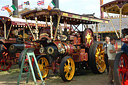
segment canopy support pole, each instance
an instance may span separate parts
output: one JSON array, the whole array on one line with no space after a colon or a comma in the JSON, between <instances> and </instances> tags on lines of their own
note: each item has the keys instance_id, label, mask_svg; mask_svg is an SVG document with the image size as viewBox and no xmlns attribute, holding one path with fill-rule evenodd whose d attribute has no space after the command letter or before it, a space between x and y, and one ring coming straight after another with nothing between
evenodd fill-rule
<instances>
[{"instance_id":1,"label":"canopy support pole","mask_svg":"<svg viewBox=\"0 0 128 85\"><path fill-rule=\"evenodd\" d=\"M51 33L50 31L51 37L52 40L53 38L53 26L52 28L53 25L52 20L52 16L50 16L50 22L51 26L50 24L50 29Z\"/></svg>"},{"instance_id":2,"label":"canopy support pole","mask_svg":"<svg viewBox=\"0 0 128 85\"><path fill-rule=\"evenodd\" d=\"M120 8L120 39L122 36L122 8Z\"/></svg>"},{"instance_id":3,"label":"canopy support pole","mask_svg":"<svg viewBox=\"0 0 128 85\"><path fill-rule=\"evenodd\" d=\"M36 36L36 40L40 39L39 38L39 34L38 25L37 17L35 17L36 25L36 32L35 30Z\"/></svg>"},{"instance_id":4,"label":"canopy support pole","mask_svg":"<svg viewBox=\"0 0 128 85\"><path fill-rule=\"evenodd\" d=\"M107 14L111 24L118 38L119 38L119 36L116 30L111 18L110 17L110 16L106 10L106 12Z\"/></svg>"},{"instance_id":5,"label":"canopy support pole","mask_svg":"<svg viewBox=\"0 0 128 85\"><path fill-rule=\"evenodd\" d=\"M55 33L54 40L55 40L57 35L57 31L59 27L60 20L61 16L59 14L58 16L58 20L57 27Z\"/></svg>"},{"instance_id":6,"label":"canopy support pole","mask_svg":"<svg viewBox=\"0 0 128 85\"><path fill-rule=\"evenodd\" d=\"M82 32L83 30L83 23L82 25Z\"/></svg>"},{"instance_id":7,"label":"canopy support pole","mask_svg":"<svg viewBox=\"0 0 128 85\"><path fill-rule=\"evenodd\" d=\"M24 17L29 28L30 32L31 32L34 39L35 41L36 39L32 31L32 30L29 25L27 21L26 17Z\"/></svg>"},{"instance_id":8,"label":"canopy support pole","mask_svg":"<svg viewBox=\"0 0 128 85\"><path fill-rule=\"evenodd\" d=\"M5 40L7 39L6 32L7 34L6 29L6 24L4 22L4 36Z\"/></svg>"},{"instance_id":9,"label":"canopy support pole","mask_svg":"<svg viewBox=\"0 0 128 85\"><path fill-rule=\"evenodd\" d=\"M10 32L12 28L12 23L11 25L7 36L7 40L8 39Z\"/></svg>"},{"instance_id":10,"label":"canopy support pole","mask_svg":"<svg viewBox=\"0 0 128 85\"><path fill-rule=\"evenodd\" d=\"M23 28L23 40L25 43L25 28Z\"/></svg>"},{"instance_id":11,"label":"canopy support pole","mask_svg":"<svg viewBox=\"0 0 128 85\"><path fill-rule=\"evenodd\" d=\"M96 38L98 42L98 24L96 22Z\"/></svg>"}]
</instances>

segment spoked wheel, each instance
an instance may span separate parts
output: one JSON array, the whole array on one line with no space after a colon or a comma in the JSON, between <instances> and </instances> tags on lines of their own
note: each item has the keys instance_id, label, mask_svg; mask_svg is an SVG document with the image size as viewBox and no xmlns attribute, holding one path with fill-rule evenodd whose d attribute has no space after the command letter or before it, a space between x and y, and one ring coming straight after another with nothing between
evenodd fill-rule
<instances>
[{"instance_id":1,"label":"spoked wheel","mask_svg":"<svg viewBox=\"0 0 128 85\"><path fill-rule=\"evenodd\" d=\"M93 73L103 73L105 71L106 67L105 61L104 58L104 50L101 48L103 48L103 44L99 42L96 42L92 45L94 46L90 46L92 47L88 50L92 52L89 52L89 63L90 69L91 69Z\"/></svg>"},{"instance_id":2,"label":"spoked wheel","mask_svg":"<svg viewBox=\"0 0 128 85\"><path fill-rule=\"evenodd\" d=\"M0 60L0 70L5 71L9 70L11 68L12 64L11 60L12 61L10 54L8 50L1 50L0 55L1 53Z\"/></svg>"},{"instance_id":3,"label":"spoked wheel","mask_svg":"<svg viewBox=\"0 0 128 85\"><path fill-rule=\"evenodd\" d=\"M37 62L42 75L42 78L46 78L48 76L49 70L49 61L47 57L45 56L40 55L40 56L37 57ZM40 80L40 77L37 69L35 64L34 62L34 67L33 65L34 69L36 78Z\"/></svg>"},{"instance_id":4,"label":"spoked wheel","mask_svg":"<svg viewBox=\"0 0 128 85\"><path fill-rule=\"evenodd\" d=\"M93 40L94 36L93 38L94 35L93 32L90 28L86 28L83 34L83 41L85 44L85 46L89 48L92 44L94 39Z\"/></svg>"},{"instance_id":5,"label":"spoked wheel","mask_svg":"<svg viewBox=\"0 0 128 85\"><path fill-rule=\"evenodd\" d=\"M73 79L75 71L75 65L74 60L69 56L67 56L63 58L60 65L60 75L62 79L62 80L68 82L66 81L71 81Z\"/></svg>"},{"instance_id":6,"label":"spoked wheel","mask_svg":"<svg viewBox=\"0 0 128 85\"><path fill-rule=\"evenodd\" d=\"M115 58L114 67L114 78L116 85L128 85L128 83L125 82L128 82L128 55L126 53L122 52L121 52L117 54Z\"/></svg>"},{"instance_id":7,"label":"spoked wheel","mask_svg":"<svg viewBox=\"0 0 128 85\"><path fill-rule=\"evenodd\" d=\"M23 68L23 72L28 72L28 65L29 65L27 56L27 54L25 59L24 66L27 68ZM24 50L23 50L20 55L19 58L19 63L18 61L19 65L19 68L21 68L22 60L23 60ZM34 62L34 61L33 57L32 60L32 66Z\"/></svg>"}]
</instances>

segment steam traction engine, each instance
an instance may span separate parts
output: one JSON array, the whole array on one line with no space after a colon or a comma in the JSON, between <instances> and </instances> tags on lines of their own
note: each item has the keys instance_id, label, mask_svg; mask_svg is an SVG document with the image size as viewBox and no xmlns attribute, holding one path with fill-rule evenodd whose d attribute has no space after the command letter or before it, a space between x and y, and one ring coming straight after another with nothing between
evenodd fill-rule
<instances>
[{"instance_id":1,"label":"steam traction engine","mask_svg":"<svg viewBox=\"0 0 128 85\"><path fill-rule=\"evenodd\" d=\"M26 19L30 19L32 20L36 18L37 20L42 21L50 22L51 25L49 31L46 32L46 31L41 34L39 40L35 40L43 46L41 51L42 53L41 55L37 56L37 59L40 70L42 73L42 77L44 78L48 76L48 73L50 69L55 73L59 71L57 70L60 70L60 75L63 81L71 81L73 78L75 73L75 69L78 68L82 68L87 67L89 66L93 73L103 73L106 67L104 60L104 52L102 48L103 44L99 42L95 42L94 40L94 36L93 31L89 28L88 27L89 24L97 24L100 22L105 23L109 22L108 21L101 19L95 18L94 16L90 15L80 15L66 12L58 10L52 10L50 11L46 9L43 9L39 11L35 10L30 11L26 13L22 14L22 18ZM36 68L34 64L34 69L37 79L40 79ZM78 27L81 23L82 25L82 31L80 31ZM57 24L53 26L55 23L51 23L56 20L55 19L56 17L54 16L57 16L56 22ZM64 28L61 27L62 23L64 23ZM69 28L65 25L70 24L69 27ZM83 29L84 26L87 29Z\"/></svg>"},{"instance_id":2,"label":"steam traction engine","mask_svg":"<svg viewBox=\"0 0 128 85\"><path fill-rule=\"evenodd\" d=\"M36 21L33 21L29 20L26 24L26 21L24 19L16 18L1 16L0 17L0 70L5 71L10 69L13 63L14 64L19 63L19 65L19 66L21 65L22 57L21 55L20 58L19 57L20 54L24 48L36 48L35 53L36 55L40 55L39 50L41 45L39 43L33 42L32 43L33 39L31 32L29 31L28 24L31 28L31 30L34 30L36 26ZM40 29L45 27L47 25L43 23L45 22L41 22L39 23L38 24L38 28ZM18 58L19 60L19 61L18 63ZM27 61L26 64L27 66Z\"/></svg>"}]
</instances>

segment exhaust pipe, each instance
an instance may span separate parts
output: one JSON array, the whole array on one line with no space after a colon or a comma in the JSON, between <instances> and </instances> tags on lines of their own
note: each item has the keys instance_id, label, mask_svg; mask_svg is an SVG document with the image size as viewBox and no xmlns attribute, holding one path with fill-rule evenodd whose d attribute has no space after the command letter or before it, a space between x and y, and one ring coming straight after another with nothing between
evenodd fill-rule
<instances>
[{"instance_id":1,"label":"exhaust pipe","mask_svg":"<svg viewBox=\"0 0 128 85\"><path fill-rule=\"evenodd\" d=\"M17 7L17 10L13 11L13 17L18 17L18 0L12 0L12 4L15 5L16 9Z\"/></svg>"},{"instance_id":2,"label":"exhaust pipe","mask_svg":"<svg viewBox=\"0 0 128 85\"><path fill-rule=\"evenodd\" d=\"M22 52L20 51L24 50L24 48L34 48L34 46L29 44L12 44L13 45L10 45L9 50L11 53Z\"/></svg>"}]
</instances>

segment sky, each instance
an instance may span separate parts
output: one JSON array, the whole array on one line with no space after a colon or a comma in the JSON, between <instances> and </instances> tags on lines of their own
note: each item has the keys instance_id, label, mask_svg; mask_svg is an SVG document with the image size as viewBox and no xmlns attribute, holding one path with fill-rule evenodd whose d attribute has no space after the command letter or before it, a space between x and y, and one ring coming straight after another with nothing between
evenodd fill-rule
<instances>
[{"instance_id":1,"label":"sky","mask_svg":"<svg viewBox=\"0 0 128 85\"><path fill-rule=\"evenodd\" d=\"M59 0L59 6L60 10L69 12L79 14L91 14L95 13L96 18L97 17L100 17L100 0ZM12 0L1 0L0 5L0 9L4 6L9 5L11 6L12 4ZM29 8L33 9L37 7L38 7L37 4L37 0L28 0L30 1L30 5ZM1 16L9 16L8 12L6 11L4 11L0 10L0 17ZM49 4L51 1L52 0L45 0L45 4L44 7L47 8ZM21 4L25 1L27 0L18 0L18 4L20 5ZM114 0L104 0L104 3L106 3Z\"/></svg>"}]
</instances>

